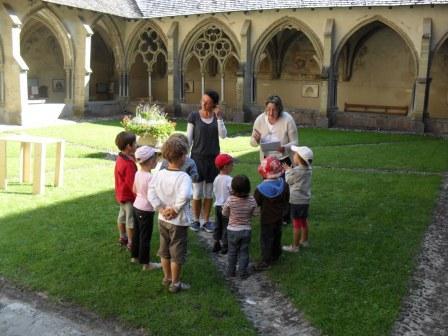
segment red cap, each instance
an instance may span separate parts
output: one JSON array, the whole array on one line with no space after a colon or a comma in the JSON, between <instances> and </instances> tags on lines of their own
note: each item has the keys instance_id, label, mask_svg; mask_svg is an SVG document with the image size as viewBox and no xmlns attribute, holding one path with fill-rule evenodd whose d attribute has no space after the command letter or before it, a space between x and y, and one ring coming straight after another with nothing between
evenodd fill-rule
<instances>
[{"instance_id":1,"label":"red cap","mask_svg":"<svg viewBox=\"0 0 448 336\"><path fill-rule=\"evenodd\" d=\"M266 179L272 179L280 177L283 173L284 171L280 161L276 158L271 156L268 156L262 161L258 168L258 171L261 176Z\"/></svg>"},{"instance_id":2,"label":"red cap","mask_svg":"<svg viewBox=\"0 0 448 336\"><path fill-rule=\"evenodd\" d=\"M224 166L234 162L234 161L233 157L227 154L223 153L222 153L215 157L215 165L218 169L222 169Z\"/></svg>"}]
</instances>

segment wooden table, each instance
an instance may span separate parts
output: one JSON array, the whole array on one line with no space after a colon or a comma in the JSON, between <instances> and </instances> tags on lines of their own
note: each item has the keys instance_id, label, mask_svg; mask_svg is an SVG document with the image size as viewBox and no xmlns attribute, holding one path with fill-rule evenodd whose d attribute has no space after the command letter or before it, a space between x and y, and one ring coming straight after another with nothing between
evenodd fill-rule
<instances>
[{"instance_id":1,"label":"wooden table","mask_svg":"<svg viewBox=\"0 0 448 336\"><path fill-rule=\"evenodd\" d=\"M26 135L6 134L0 136L0 189L6 190L7 186L7 142L19 142L20 146L19 167L20 167L19 178L20 183L28 183L33 182L33 194L43 194L45 190L45 175L46 149L48 144L56 144L56 157L54 183L55 187L63 185L63 167L65 144L65 139L50 138ZM34 151L33 168L31 172L31 148L32 144Z\"/></svg>"}]
</instances>

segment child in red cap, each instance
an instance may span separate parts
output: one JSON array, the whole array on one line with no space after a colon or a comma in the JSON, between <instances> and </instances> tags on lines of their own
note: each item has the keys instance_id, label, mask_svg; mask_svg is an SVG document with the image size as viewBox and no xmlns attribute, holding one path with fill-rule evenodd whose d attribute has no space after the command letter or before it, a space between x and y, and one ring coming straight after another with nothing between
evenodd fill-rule
<instances>
[{"instance_id":1,"label":"child in red cap","mask_svg":"<svg viewBox=\"0 0 448 336\"><path fill-rule=\"evenodd\" d=\"M283 210L289 199L289 189L282 177L284 171L281 162L275 157L270 156L262 160L258 170L264 181L258 185L254 193L254 197L260 209L260 224L261 230L260 237L261 261L253 267L257 271L262 271L268 269L272 263L278 260L282 252L281 240L282 230L282 218Z\"/></svg>"},{"instance_id":2,"label":"child in red cap","mask_svg":"<svg viewBox=\"0 0 448 336\"><path fill-rule=\"evenodd\" d=\"M234 161L233 157L224 153L220 153L215 159L215 165L220 172L213 182L213 192L215 200L215 217L214 244L212 252L215 253L221 251L221 254L226 254L228 250L227 229L228 221L228 217L222 215L222 207L225 203L230 195L232 178L230 175L233 169L233 165Z\"/></svg>"}]
</instances>

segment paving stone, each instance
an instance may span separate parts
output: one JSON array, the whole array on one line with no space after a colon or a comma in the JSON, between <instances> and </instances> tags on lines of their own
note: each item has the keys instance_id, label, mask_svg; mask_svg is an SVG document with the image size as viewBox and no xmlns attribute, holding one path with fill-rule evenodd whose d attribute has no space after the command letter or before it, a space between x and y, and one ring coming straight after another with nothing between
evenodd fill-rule
<instances>
[{"instance_id":1,"label":"paving stone","mask_svg":"<svg viewBox=\"0 0 448 336\"><path fill-rule=\"evenodd\" d=\"M437 335L443 336L448 334L448 221L448 173L444 173L439 198L434 214L432 222L428 227L424 237L422 249L418 258L417 266L412 278L408 296L404 299L399 317L396 321L391 334L392 336L411 335L413 336L418 335L428 336Z\"/></svg>"}]
</instances>

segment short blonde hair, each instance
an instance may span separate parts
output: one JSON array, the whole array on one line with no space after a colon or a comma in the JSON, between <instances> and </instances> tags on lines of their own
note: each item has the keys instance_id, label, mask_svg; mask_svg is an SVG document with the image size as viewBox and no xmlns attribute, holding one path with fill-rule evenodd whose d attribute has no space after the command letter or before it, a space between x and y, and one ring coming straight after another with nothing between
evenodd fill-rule
<instances>
[{"instance_id":1,"label":"short blonde hair","mask_svg":"<svg viewBox=\"0 0 448 336\"><path fill-rule=\"evenodd\" d=\"M169 162L175 162L179 160L182 156L187 154L188 152L188 147L186 143L177 136L174 134L169 137L163 145L161 149L163 158L167 160Z\"/></svg>"}]
</instances>

